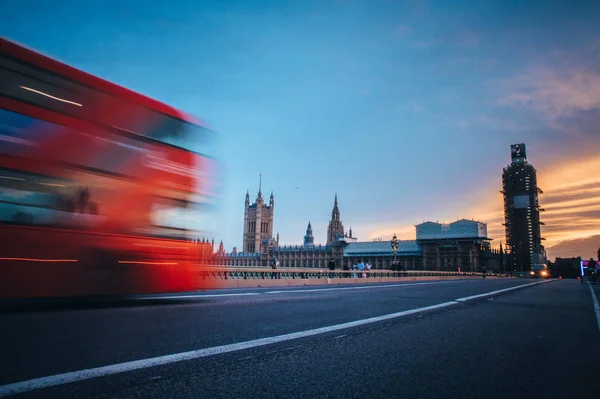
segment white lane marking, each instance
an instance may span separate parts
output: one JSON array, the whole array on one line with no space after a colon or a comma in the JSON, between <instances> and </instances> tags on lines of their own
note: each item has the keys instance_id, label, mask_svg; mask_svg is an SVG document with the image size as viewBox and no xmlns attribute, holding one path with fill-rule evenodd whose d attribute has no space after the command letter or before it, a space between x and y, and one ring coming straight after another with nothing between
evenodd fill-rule
<instances>
[{"instance_id":1,"label":"white lane marking","mask_svg":"<svg viewBox=\"0 0 600 399\"><path fill-rule=\"evenodd\" d=\"M459 304L466 301L547 282L543 282L521 285L507 289L499 290L429 306L394 313L335 325L292 333L203 349L161 356L71 372L33 379L0 386L0 397L18 394L44 388L116 374L173 363L263 346L272 344L331 332L424 312Z\"/></svg>"},{"instance_id":2,"label":"white lane marking","mask_svg":"<svg viewBox=\"0 0 600 399\"><path fill-rule=\"evenodd\" d=\"M81 381L131 371L215 355L268 345L317 335L373 323L455 305L458 303L451 301L434 305L345 323L303 331L253 340L192 351L127 362L38 378L0 386L0 397L18 394L39 389Z\"/></svg>"},{"instance_id":3,"label":"white lane marking","mask_svg":"<svg viewBox=\"0 0 600 399\"><path fill-rule=\"evenodd\" d=\"M294 290L287 290L269 291L265 293L267 294L293 293L316 292L323 291L346 290L368 289L377 288L402 287L407 286L416 286L425 285L440 284L453 283L459 281L468 281L466 280L459 280L455 281L451 281L433 282L421 283L399 284L372 285L368 286L347 287L331 288L314 289Z\"/></svg>"},{"instance_id":4,"label":"white lane marking","mask_svg":"<svg viewBox=\"0 0 600 399\"><path fill-rule=\"evenodd\" d=\"M588 286L589 286L593 301L596 318L599 330L600 330L600 306L598 300L592 287L588 281Z\"/></svg>"},{"instance_id":5,"label":"white lane marking","mask_svg":"<svg viewBox=\"0 0 600 399\"><path fill-rule=\"evenodd\" d=\"M233 293L229 294L202 294L190 295L168 296L155 296L151 297L133 298L131 299L140 300L169 299L185 299L189 298L191 299L202 298L221 297L238 296L259 295L259 293Z\"/></svg>"},{"instance_id":6,"label":"white lane marking","mask_svg":"<svg viewBox=\"0 0 600 399\"><path fill-rule=\"evenodd\" d=\"M501 293L510 291L526 287L536 285L550 282L552 280L546 280L544 281L526 284L510 287L511 288L502 289L490 292L477 295L470 296L456 299L455 301L459 302L463 302L471 300L485 297L495 295Z\"/></svg>"}]
</instances>

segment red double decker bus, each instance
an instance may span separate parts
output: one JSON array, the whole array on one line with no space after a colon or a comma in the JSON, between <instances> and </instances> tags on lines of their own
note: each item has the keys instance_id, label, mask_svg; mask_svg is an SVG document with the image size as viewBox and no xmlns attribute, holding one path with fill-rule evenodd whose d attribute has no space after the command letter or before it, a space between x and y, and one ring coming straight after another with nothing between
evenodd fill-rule
<instances>
[{"instance_id":1,"label":"red double decker bus","mask_svg":"<svg viewBox=\"0 0 600 399\"><path fill-rule=\"evenodd\" d=\"M214 177L216 162L205 154L213 133L199 121L169 106L56 61L0 37L0 298L31 297L57 297L182 291L209 287L198 285L196 266L207 262L212 252L207 244L192 243L189 236L190 226L214 199Z\"/></svg>"}]
</instances>

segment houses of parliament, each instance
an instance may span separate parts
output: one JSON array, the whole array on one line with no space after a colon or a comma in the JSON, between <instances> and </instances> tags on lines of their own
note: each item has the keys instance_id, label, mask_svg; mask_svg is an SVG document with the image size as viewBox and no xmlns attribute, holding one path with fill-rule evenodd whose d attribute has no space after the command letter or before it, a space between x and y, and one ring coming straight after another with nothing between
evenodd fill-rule
<instances>
[{"instance_id":1,"label":"houses of parliament","mask_svg":"<svg viewBox=\"0 0 600 399\"><path fill-rule=\"evenodd\" d=\"M208 264L231 267L269 267L271 259L278 259L282 268L327 268L330 260L334 261L337 268L347 267L360 262L369 262L374 269L391 269L395 261L403 270L479 271L485 268L497 271L504 271L508 266L507 256L502 247L493 248L487 234L487 225L480 221L461 219L451 223L424 222L415 226L415 240L397 240L397 251L393 251L390 240L378 240L359 242L352 234L352 228L346 233L342 223L336 193L327 232L327 241L325 245L315 245L311 223L309 221L302 245L280 246L278 233L273 238L275 201L272 191L267 203L264 199L260 186L255 202L250 203L250 192L246 193L244 206L243 245L241 252L234 247L231 252L226 252L222 240L219 245L217 251L214 251L214 242L203 241Z\"/></svg>"},{"instance_id":2,"label":"houses of parliament","mask_svg":"<svg viewBox=\"0 0 600 399\"><path fill-rule=\"evenodd\" d=\"M352 235L352 229L346 234L342 223L336 194L327 233L327 241L325 245L315 245L311 223L308 224L302 245L284 246L279 246L279 234L273 236L275 202L273 192L271 192L268 203L264 200L261 187L254 203L250 204L250 192L246 193L245 202L242 252L234 247L232 252L226 252L222 240L214 257L215 264L225 266L267 266L272 258L279 260L281 267L306 267L325 268L332 258L340 268L343 257L343 249L346 243L357 240Z\"/></svg>"}]
</instances>

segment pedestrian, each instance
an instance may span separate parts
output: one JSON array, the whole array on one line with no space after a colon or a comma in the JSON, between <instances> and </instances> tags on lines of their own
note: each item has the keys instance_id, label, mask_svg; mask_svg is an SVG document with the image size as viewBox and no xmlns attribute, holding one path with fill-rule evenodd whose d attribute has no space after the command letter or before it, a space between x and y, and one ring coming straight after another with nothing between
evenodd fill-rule
<instances>
[{"instance_id":1,"label":"pedestrian","mask_svg":"<svg viewBox=\"0 0 600 399\"><path fill-rule=\"evenodd\" d=\"M350 278L350 272L349 274L350 268L350 267L348 263L345 263L343 266L343 270L349 273L344 273L344 277L346 278Z\"/></svg>"},{"instance_id":2,"label":"pedestrian","mask_svg":"<svg viewBox=\"0 0 600 399\"><path fill-rule=\"evenodd\" d=\"M278 266L278 262L276 258L272 258L271 262L271 266L272 270L277 270ZM271 274L271 278L273 279L277 278L277 272L273 271Z\"/></svg>"},{"instance_id":3,"label":"pedestrian","mask_svg":"<svg viewBox=\"0 0 600 399\"><path fill-rule=\"evenodd\" d=\"M331 258L328 263L328 267L331 272L330 274L330 278L332 278L334 277L334 273L336 265L335 262L334 258Z\"/></svg>"}]
</instances>

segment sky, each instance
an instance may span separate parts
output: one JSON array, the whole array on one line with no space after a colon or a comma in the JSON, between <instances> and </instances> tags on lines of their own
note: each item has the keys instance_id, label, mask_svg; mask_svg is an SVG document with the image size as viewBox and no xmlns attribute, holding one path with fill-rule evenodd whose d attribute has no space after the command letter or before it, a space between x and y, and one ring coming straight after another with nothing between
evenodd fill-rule
<instances>
[{"instance_id":1,"label":"sky","mask_svg":"<svg viewBox=\"0 0 600 399\"><path fill-rule=\"evenodd\" d=\"M215 154L222 162L219 207L207 225L207 237L223 240L227 250L242 244L244 201L247 189L256 198L261 173L263 195L275 194L275 232L280 232L281 244L301 244L307 223L311 220L316 243L324 243L334 197L337 192L342 222L361 240L388 239L396 232L400 238L415 239L414 225L427 220L450 222L462 218L485 221L494 246L504 241L501 183L502 168L510 162L510 143L526 143L529 161L537 168L545 226L542 231L550 257L595 256L600 243L600 7L598 1L378 1L374 0L202 1L49 1L2 0L0 34L74 66L194 114L219 133Z\"/></svg>"}]
</instances>

